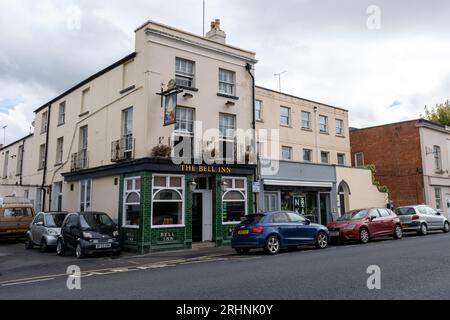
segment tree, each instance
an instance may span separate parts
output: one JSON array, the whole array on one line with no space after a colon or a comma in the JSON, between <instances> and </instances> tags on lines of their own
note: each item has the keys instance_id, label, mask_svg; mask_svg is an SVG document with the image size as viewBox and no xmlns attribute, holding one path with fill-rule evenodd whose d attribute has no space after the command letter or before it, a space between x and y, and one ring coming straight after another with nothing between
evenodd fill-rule
<instances>
[{"instance_id":1,"label":"tree","mask_svg":"<svg viewBox=\"0 0 450 320\"><path fill-rule=\"evenodd\" d=\"M436 107L429 109L426 105L424 109L425 115L421 117L427 120L439 123L443 125L450 126L450 102L448 99L446 102L441 104L437 104Z\"/></svg>"}]
</instances>

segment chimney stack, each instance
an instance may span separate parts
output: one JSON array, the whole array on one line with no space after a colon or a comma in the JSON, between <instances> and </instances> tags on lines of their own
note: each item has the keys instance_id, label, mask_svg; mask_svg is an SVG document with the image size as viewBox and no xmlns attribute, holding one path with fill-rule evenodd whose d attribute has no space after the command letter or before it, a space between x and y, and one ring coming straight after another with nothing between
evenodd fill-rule
<instances>
[{"instance_id":1,"label":"chimney stack","mask_svg":"<svg viewBox=\"0 0 450 320\"><path fill-rule=\"evenodd\" d=\"M212 21L211 24L211 30L206 34L206 38L213 41L223 44L227 43L226 42L226 36L225 32L220 29L220 19L215 19L215 21Z\"/></svg>"}]
</instances>

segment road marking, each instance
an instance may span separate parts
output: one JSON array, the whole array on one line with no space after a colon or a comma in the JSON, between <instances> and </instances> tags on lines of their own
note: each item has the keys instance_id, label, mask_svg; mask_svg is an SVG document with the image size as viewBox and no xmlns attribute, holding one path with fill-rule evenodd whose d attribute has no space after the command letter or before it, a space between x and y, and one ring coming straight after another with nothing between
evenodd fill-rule
<instances>
[{"instance_id":1,"label":"road marking","mask_svg":"<svg viewBox=\"0 0 450 320\"><path fill-rule=\"evenodd\" d=\"M43 278L45 279L40 279L25 281L13 282L5 284L2 284L2 287L11 286L27 284L42 282L47 281L55 280L55 278Z\"/></svg>"}]
</instances>

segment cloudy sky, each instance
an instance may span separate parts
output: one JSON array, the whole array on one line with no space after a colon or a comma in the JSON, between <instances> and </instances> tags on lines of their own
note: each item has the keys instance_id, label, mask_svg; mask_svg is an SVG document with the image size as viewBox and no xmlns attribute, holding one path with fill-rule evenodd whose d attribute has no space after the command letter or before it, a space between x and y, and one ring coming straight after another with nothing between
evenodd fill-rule
<instances>
[{"instance_id":1,"label":"cloudy sky","mask_svg":"<svg viewBox=\"0 0 450 320\"><path fill-rule=\"evenodd\" d=\"M287 71L281 80L284 92L349 109L351 125L359 127L417 118L425 105L433 106L450 98L450 2L438 0L339 0L206 0L206 25L215 18L221 18L228 43L257 52L257 84L278 90L278 82L273 73ZM202 0L14 0L0 0L0 128L7 124L6 143L10 142L30 132L30 125L34 117L33 111L66 89L133 51L135 28L150 19L198 34L202 34ZM371 5L379 6L381 20L376 20L373 9L367 10ZM0 131L0 144L4 133Z\"/></svg>"}]
</instances>

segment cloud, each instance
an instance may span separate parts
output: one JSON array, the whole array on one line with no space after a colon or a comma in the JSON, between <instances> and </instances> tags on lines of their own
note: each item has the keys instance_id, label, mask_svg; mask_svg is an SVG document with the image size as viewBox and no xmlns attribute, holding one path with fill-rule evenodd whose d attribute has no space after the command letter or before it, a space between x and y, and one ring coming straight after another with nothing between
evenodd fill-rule
<instances>
[{"instance_id":1,"label":"cloud","mask_svg":"<svg viewBox=\"0 0 450 320\"><path fill-rule=\"evenodd\" d=\"M448 99L450 94L450 3L438 0L420 1L395 1L379 0L375 2L381 8L381 30L369 30L366 25L368 6L375 3L368 0L286 0L282 1L258 0L207 0L206 24L215 18L221 18L228 43L257 52L257 84L278 89L278 82L273 73L287 70L282 79L283 90L288 93L349 109L351 126L363 126L417 118L425 105L433 106ZM134 50L134 30L149 18L199 35L202 31L202 0L175 0L170 2L135 0L132 6L121 0L42 0L36 1L22 0L12 1L0 0L0 125L8 123L7 140L13 140L28 132L30 123L34 119L33 110L78 82Z\"/></svg>"}]
</instances>

